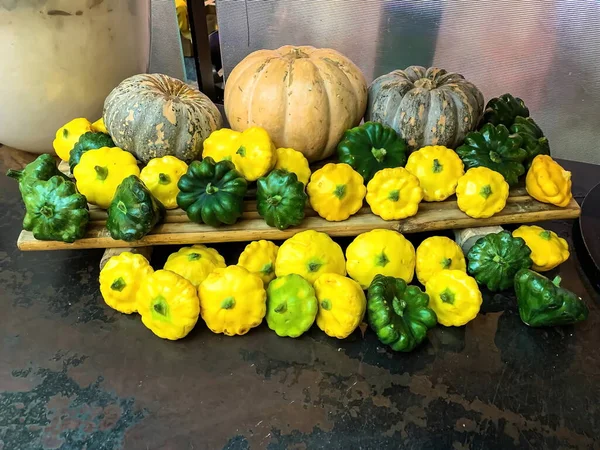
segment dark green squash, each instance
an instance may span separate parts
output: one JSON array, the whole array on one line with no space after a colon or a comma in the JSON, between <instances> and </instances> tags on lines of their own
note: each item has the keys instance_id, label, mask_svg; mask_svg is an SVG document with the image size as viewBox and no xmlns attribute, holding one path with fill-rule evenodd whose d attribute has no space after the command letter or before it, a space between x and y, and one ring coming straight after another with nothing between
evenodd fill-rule
<instances>
[{"instance_id":1,"label":"dark green squash","mask_svg":"<svg viewBox=\"0 0 600 450\"><path fill-rule=\"evenodd\" d=\"M507 128L503 125L495 126L491 124L485 124L479 131L469 133L465 138L464 144L456 149L456 152L462 160L466 169L483 166L502 174L510 186L517 184L519 177L525 173L524 163L528 153L522 148L523 140L519 134L510 134Z\"/></svg>"},{"instance_id":2,"label":"dark green squash","mask_svg":"<svg viewBox=\"0 0 600 450\"><path fill-rule=\"evenodd\" d=\"M39 240L53 240L71 243L84 236L89 217L88 205L85 196L78 193L74 183L66 180L61 176L54 176L46 181L34 181L23 195L26 211L23 223L23 229L32 232L34 237Z\"/></svg>"},{"instance_id":3,"label":"dark green squash","mask_svg":"<svg viewBox=\"0 0 600 450\"><path fill-rule=\"evenodd\" d=\"M403 279L377 274L368 289L367 302L368 323L383 344L388 345L395 351L410 352L426 338L428 329L433 328L437 323L437 317L435 313L429 306L429 296L416 286L407 285Z\"/></svg>"},{"instance_id":4,"label":"dark green squash","mask_svg":"<svg viewBox=\"0 0 600 450\"><path fill-rule=\"evenodd\" d=\"M130 175L121 182L117 189L114 197L107 211L108 215L106 226L112 238L129 242L140 239L149 233L159 221L161 221L165 214L165 209L161 202L156 199L142 181L136 175Z\"/></svg>"},{"instance_id":5,"label":"dark green squash","mask_svg":"<svg viewBox=\"0 0 600 450\"><path fill-rule=\"evenodd\" d=\"M235 168L234 164L230 161L224 160L217 163L209 156L200 161L194 161L190 164L186 173L179 179L178 186L180 191L177 197L177 203L187 214L190 220L199 223L204 223L216 227L222 224L234 224L241 216L244 209L244 197L247 191L247 182L244 178Z\"/></svg>"},{"instance_id":6,"label":"dark green squash","mask_svg":"<svg viewBox=\"0 0 600 450\"><path fill-rule=\"evenodd\" d=\"M502 232L489 234L479 239L469 251L467 255L468 262L467 271L479 284L484 285L491 291L498 291L507 289L513 285L515 274L521 269L532 267L531 251L522 238L513 236L507 230Z\"/></svg>"},{"instance_id":7,"label":"dark green squash","mask_svg":"<svg viewBox=\"0 0 600 450\"><path fill-rule=\"evenodd\" d=\"M304 191L304 184L299 181L296 174L283 170L273 170L268 176L258 179L256 196L257 200L257 208L258 212L268 225L283 230L291 226L299 225L303 220L305 213L305 205L308 197Z\"/></svg>"},{"instance_id":8,"label":"dark green squash","mask_svg":"<svg viewBox=\"0 0 600 450\"><path fill-rule=\"evenodd\" d=\"M512 126L518 116L525 118L529 116L529 111L522 99L513 97L510 93L501 95L500 97L490 99L487 103L481 125L488 123L492 123L494 125L498 125L502 124L508 128Z\"/></svg>"},{"instance_id":9,"label":"dark green squash","mask_svg":"<svg viewBox=\"0 0 600 450\"><path fill-rule=\"evenodd\" d=\"M54 176L58 176L66 180L70 180L67 176L60 172L58 168L54 157L48 154L42 154L36 158L33 162L27 164L25 168L21 170L17 170L9 169L6 174L7 176L17 180L19 183L19 188L22 196L26 195L36 181L46 181Z\"/></svg>"},{"instance_id":10,"label":"dark green squash","mask_svg":"<svg viewBox=\"0 0 600 450\"><path fill-rule=\"evenodd\" d=\"M526 168L528 168L535 156L542 154L543 155L550 155L550 151L548 139L544 135L541 129L533 119L529 117L524 117L518 116L510 128L511 133L519 134L523 140L522 148L524 148L527 153L525 161Z\"/></svg>"},{"instance_id":11,"label":"dark green squash","mask_svg":"<svg viewBox=\"0 0 600 450\"><path fill-rule=\"evenodd\" d=\"M438 68L426 68L418 66L411 66L403 70L395 70L374 80L368 90L368 102L365 121L379 122L394 129L407 143L410 150L415 150L427 145L442 145L453 149L461 143L467 133L476 129L483 113L484 99L480 90L461 75Z\"/></svg>"},{"instance_id":12,"label":"dark green squash","mask_svg":"<svg viewBox=\"0 0 600 450\"><path fill-rule=\"evenodd\" d=\"M403 167L406 163L408 148L405 141L391 128L376 122L368 122L345 131L342 141L338 144L337 151L339 161L350 165L361 175L366 183L372 179L377 171L387 168Z\"/></svg>"},{"instance_id":13,"label":"dark green squash","mask_svg":"<svg viewBox=\"0 0 600 450\"><path fill-rule=\"evenodd\" d=\"M89 150L105 147L116 147L112 139L108 134L100 132L86 132L80 137L78 141L70 152L69 163L71 173L73 173L74 168L79 162L82 154Z\"/></svg>"}]
</instances>

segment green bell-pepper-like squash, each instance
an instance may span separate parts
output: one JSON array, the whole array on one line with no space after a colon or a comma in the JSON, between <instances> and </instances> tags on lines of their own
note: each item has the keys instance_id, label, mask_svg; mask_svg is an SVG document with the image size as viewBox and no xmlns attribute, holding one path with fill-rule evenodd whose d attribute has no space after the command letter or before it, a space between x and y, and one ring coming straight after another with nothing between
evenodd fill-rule
<instances>
[{"instance_id":1,"label":"green bell-pepper-like squash","mask_svg":"<svg viewBox=\"0 0 600 450\"><path fill-rule=\"evenodd\" d=\"M486 123L490 123L497 126L501 124L507 127L511 127L517 117L519 116L524 118L529 117L530 113L523 100L515 97L508 93L497 98L493 98L489 100L484 111L482 122L482 125Z\"/></svg>"},{"instance_id":2,"label":"green bell-pepper-like squash","mask_svg":"<svg viewBox=\"0 0 600 450\"><path fill-rule=\"evenodd\" d=\"M425 339L428 330L437 324L437 317L434 311L428 307L429 303L429 296L416 286L408 285L403 279L377 274L368 289L367 304L368 321L370 326L375 332L382 343L390 346L393 350L407 352L411 351Z\"/></svg>"},{"instance_id":3,"label":"green bell-pepper-like squash","mask_svg":"<svg viewBox=\"0 0 600 450\"><path fill-rule=\"evenodd\" d=\"M507 289L512 286L515 274L521 269L532 267L531 251L522 238L513 236L507 230L502 232L489 234L479 239L467 254L468 264L467 271L480 285L484 285L491 291L499 291Z\"/></svg>"},{"instance_id":4,"label":"green bell-pepper-like squash","mask_svg":"<svg viewBox=\"0 0 600 450\"><path fill-rule=\"evenodd\" d=\"M69 162L71 173L73 172L74 168L79 162L82 154L89 150L105 147L116 147L110 135L100 132L87 132L82 135L74 146L70 153Z\"/></svg>"},{"instance_id":5,"label":"green bell-pepper-like squash","mask_svg":"<svg viewBox=\"0 0 600 450\"><path fill-rule=\"evenodd\" d=\"M515 274L514 284L521 320L527 325L535 327L569 325L587 319L589 311L583 300L574 293L559 286L560 276L552 280L531 270L523 269Z\"/></svg>"},{"instance_id":6,"label":"green bell-pepper-like squash","mask_svg":"<svg viewBox=\"0 0 600 450\"><path fill-rule=\"evenodd\" d=\"M299 181L296 174L283 170L276 169L272 171L268 176L260 178L257 182L257 211L269 226L283 230L291 226L299 225L303 220L305 213L305 207L307 196L304 190L304 184Z\"/></svg>"},{"instance_id":7,"label":"green bell-pepper-like squash","mask_svg":"<svg viewBox=\"0 0 600 450\"><path fill-rule=\"evenodd\" d=\"M267 306L266 319L268 326L279 336L297 338L310 328L314 322L318 311L318 303L314 289L309 282L299 275L295 274L291 274L277 278L269 283L267 290Z\"/></svg>"},{"instance_id":8,"label":"green bell-pepper-like squash","mask_svg":"<svg viewBox=\"0 0 600 450\"><path fill-rule=\"evenodd\" d=\"M502 174L508 184L512 186L518 183L519 177L525 173L524 162L527 156L527 151L522 148L523 138L517 134L510 134L506 126L502 125L495 126L491 124L486 124L479 131L468 133L462 146L457 148L456 152L462 160L466 169L483 166Z\"/></svg>"},{"instance_id":9,"label":"green bell-pepper-like squash","mask_svg":"<svg viewBox=\"0 0 600 450\"><path fill-rule=\"evenodd\" d=\"M106 226L112 238L129 242L140 239L150 232L153 227L165 216L165 209L161 202L155 198L142 181L136 175L130 175L124 179L118 187L111 203L107 211L108 215Z\"/></svg>"},{"instance_id":10,"label":"green bell-pepper-like squash","mask_svg":"<svg viewBox=\"0 0 600 450\"><path fill-rule=\"evenodd\" d=\"M70 179L59 170L54 157L48 154L42 154L29 164L22 170L17 170L9 169L6 174L8 176L18 181L21 194L24 196L30 191L33 184L38 181L47 181L54 176L58 176L67 181Z\"/></svg>"},{"instance_id":11,"label":"green bell-pepper-like squash","mask_svg":"<svg viewBox=\"0 0 600 450\"><path fill-rule=\"evenodd\" d=\"M244 197L247 191L247 182L231 161L223 160L216 163L211 157L206 157L200 162L195 160L190 164L186 173L179 179L178 186L180 191L177 197L177 203L187 214L190 220L199 223L204 223L214 227L224 224L234 224L241 216L244 209Z\"/></svg>"},{"instance_id":12,"label":"green bell-pepper-like squash","mask_svg":"<svg viewBox=\"0 0 600 450\"><path fill-rule=\"evenodd\" d=\"M27 193L23 194L26 212L23 222L23 229L32 232L34 237L39 240L53 240L71 243L83 237L89 220L89 212L86 198L77 192L75 184L70 181L66 181L62 176L54 176L46 181L36 181L31 184Z\"/></svg>"},{"instance_id":13,"label":"green bell-pepper-like squash","mask_svg":"<svg viewBox=\"0 0 600 450\"><path fill-rule=\"evenodd\" d=\"M525 160L525 164L527 168L530 166L531 162L536 156L541 154L546 155L550 155L550 149L548 140L544 135L541 129L533 119L529 117L522 117L518 116L510 127L510 131L521 136L523 140L522 148L526 149L527 155Z\"/></svg>"},{"instance_id":14,"label":"green bell-pepper-like squash","mask_svg":"<svg viewBox=\"0 0 600 450\"><path fill-rule=\"evenodd\" d=\"M363 177L366 184L380 170L387 168L403 167L407 161L408 147L403 138L397 134L395 130L376 122L367 122L362 125L350 129L346 131L343 138L337 147L337 152L339 161L350 165Z\"/></svg>"}]
</instances>

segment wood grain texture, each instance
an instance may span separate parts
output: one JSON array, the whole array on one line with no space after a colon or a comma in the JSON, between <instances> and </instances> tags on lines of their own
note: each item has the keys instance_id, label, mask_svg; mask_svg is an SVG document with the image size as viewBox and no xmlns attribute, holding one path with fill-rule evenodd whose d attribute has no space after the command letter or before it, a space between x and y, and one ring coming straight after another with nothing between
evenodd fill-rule
<instances>
[{"instance_id":1,"label":"wood grain texture","mask_svg":"<svg viewBox=\"0 0 600 450\"><path fill-rule=\"evenodd\" d=\"M443 202L421 204L417 215L400 221L385 221L371 213L369 207L364 207L356 214L347 220L340 222L329 222L317 216L315 212L307 209L305 218L301 225L282 231L268 226L256 211L255 201L246 202L242 220L233 225L216 228L190 222L184 211L178 209L167 211L164 223L157 226L151 233L140 240L133 243L113 240L105 228L106 212L94 206L90 206L90 223L85 237L72 244L49 241L38 241L28 232L22 231L17 243L19 248L23 251L101 248L131 248L158 245L234 242L264 239L273 240L287 239L298 232L310 229L324 232L332 236L355 236L364 232L379 228L390 229L406 233L509 224L527 223L559 219L574 219L580 216L580 207L574 199L566 208L561 208L539 202L527 195L523 187L512 190L505 209L489 219L474 219L467 216L459 210L454 197Z\"/></svg>"}]
</instances>

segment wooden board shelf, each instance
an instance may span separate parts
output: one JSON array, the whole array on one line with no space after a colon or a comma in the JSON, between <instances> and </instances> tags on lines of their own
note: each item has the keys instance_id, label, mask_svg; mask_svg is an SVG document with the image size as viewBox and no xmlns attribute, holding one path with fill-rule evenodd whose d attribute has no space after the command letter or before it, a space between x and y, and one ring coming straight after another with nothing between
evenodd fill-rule
<instances>
[{"instance_id":1,"label":"wooden board shelf","mask_svg":"<svg viewBox=\"0 0 600 450\"><path fill-rule=\"evenodd\" d=\"M309 229L325 232L331 236L355 236L364 232L379 228L391 229L404 233L409 233L496 225L528 223L548 220L577 218L580 214L580 207L574 199L564 208L538 202L528 195L523 187L512 190L504 210L489 219L472 219L459 210L454 196L443 202L430 203L422 202L418 213L413 217L398 221L385 221L372 214L367 205L356 214L343 222L328 222L317 215L314 211L307 209L305 218L301 225L282 231L268 226L256 211L255 201L246 202L245 211L241 220L233 225L216 228L190 222L183 210L177 209L168 211L164 222L156 227L150 234L137 242L113 241L105 227L106 212L94 206L90 206L90 223L85 237L72 244L50 241L37 241L30 232L22 231L17 242L19 249L26 251L102 248L118 248L141 247L159 245L174 245L249 241L262 239L279 240L288 238L298 232Z\"/></svg>"}]
</instances>

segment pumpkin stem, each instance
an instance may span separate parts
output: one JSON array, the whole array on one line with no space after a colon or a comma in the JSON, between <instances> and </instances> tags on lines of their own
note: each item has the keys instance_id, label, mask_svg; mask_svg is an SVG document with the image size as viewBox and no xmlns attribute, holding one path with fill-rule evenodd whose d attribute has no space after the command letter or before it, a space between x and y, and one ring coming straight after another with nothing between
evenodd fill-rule
<instances>
[{"instance_id":1,"label":"pumpkin stem","mask_svg":"<svg viewBox=\"0 0 600 450\"><path fill-rule=\"evenodd\" d=\"M451 266L452 262L452 259L450 258L444 258L442 261L442 267L443 269L447 269Z\"/></svg>"},{"instance_id":2,"label":"pumpkin stem","mask_svg":"<svg viewBox=\"0 0 600 450\"><path fill-rule=\"evenodd\" d=\"M169 184L171 180L169 176L170 175L168 175L164 173L160 173L159 176L159 184L163 185L167 185Z\"/></svg>"},{"instance_id":3,"label":"pumpkin stem","mask_svg":"<svg viewBox=\"0 0 600 450\"><path fill-rule=\"evenodd\" d=\"M308 268L309 272L314 273L318 271L322 265L321 263L317 262L309 262L308 264Z\"/></svg>"},{"instance_id":4,"label":"pumpkin stem","mask_svg":"<svg viewBox=\"0 0 600 450\"><path fill-rule=\"evenodd\" d=\"M377 255L376 260L376 264L374 265L381 267L385 267L389 262L389 260L386 254L382 250L381 254Z\"/></svg>"},{"instance_id":5,"label":"pumpkin stem","mask_svg":"<svg viewBox=\"0 0 600 450\"><path fill-rule=\"evenodd\" d=\"M197 253L192 253L188 254L188 261L192 261L199 260L201 258L201 254Z\"/></svg>"},{"instance_id":6,"label":"pumpkin stem","mask_svg":"<svg viewBox=\"0 0 600 450\"><path fill-rule=\"evenodd\" d=\"M548 231L546 230L542 232L539 235L542 239L547 240L549 241L551 238L551 233Z\"/></svg>"},{"instance_id":7,"label":"pumpkin stem","mask_svg":"<svg viewBox=\"0 0 600 450\"><path fill-rule=\"evenodd\" d=\"M269 275L273 273L273 265L272 263L268 263L264 265L260 271L260 273L264 274L265 275Z\"/></svg>"},{"instance_id":8,"label":"pumpkin stem","mask_svg":"<svg viewBox=\"0 0 600 450\"><path fill-rule=\"evenodd\" d=\"M279 313L285 313L287 310L287 306L286 302L284 302L280 304L274 309L274 312Z\"/></svg>"},{"instance_id":9,"label":"pumpkin stem","mask_svg":"<svg viewBox=\"0 0 600 450\"><path fill-rule=\"evenodd\" d=\"M334 191L334 195L339 199L341 200L345 195L346 191L346 185L337 185Z\"/></svg>"},{"instance_id":10,"label":"pumpkin stem","mask_svg":"<svg viewBox=\"0 0 600 450\"><path fill-rule=\"evenodd\" d=\"M388 199L394 202L397 202L399 199L399 190L391 190L388 195Z\"/></svg>"},{"instance_id":11,"label":"pumpkin stem","mask_svg":"<svg viewBox=\"0 0 600 450\"><path fill-rule=\"evenodd\" d=\"M433 173L439 173L443 171L443 166L439 161L438 159L434 159L433 162L433 167L432 169Z\"/></svg>"},{"instance_id":12,"label":"pumpkin stem","mask_svg":"<svg viewBox=\"0 0 600 450\"><path fill-rule=\"evenodd\" d=\"M117 206L118 210L122 212L123 214L127 214L127 208L123 201L118 201Z\"/></svg>"},{"instance_id":13,"label":"pumpkin stem","mask_svg":"<svg viewBox=\"0 0 600 450\"><path fill-rule=\"evenodd\" d=\"M552 282L555 286L560 287L560 282L561 284L562 279L560 275L557 275L552 281Z\"/></svg>"},{"instance_id":14,"label":"pumpkin stem","mask_svg":"<svg viewBox=\"0 0 600 450\"><path fill-rule=\"evenodd\" d=\"M111 285L110 287L112 291L113 290L120 292L126 287L126 283L122 277L118 277L120 278L115 279Z\"/></svg>"},{"instance_id":15,"label":"pumpkin stem","mask_svg":"<svg viewBox=\"0 0 600 450\"><path fill-rule=\"evenodd\" d=\"M392 307L395 313L400 316L403 316L407 305L405 300L403 299L398 299L395 295L392 301Z\"/></svg>"},{"instance_id":16,"label":"pumpkin stem","mask_svg":"<svg viewBox=\"0 0 600 450\"><path fill-rule=\"evenodd\" d=\"M502 161L502 159L500 155L495 151L490 151L489 154L490 160L495 163L501 163Z\"/></svg>"},{"instance_id":17,"label":"pumpkin stem","mask_svg":"<svg viewBox=\"0 0 600 450\"><path fill-rule=\"evenodd\" d=\"M427 78L422 78L416 81L415 80L414 86L418 88L424 88L422 89L430 90L434 88L434 84L433 81Z\"/></svg>"},{"instance_id":18,"label":"pumpkin stem","mask_svg":"<svg viewBox=\"0 0 600 450\"><path fill-rule=\"evenodd\" d=\"M220 190L215 186L211 185L213 184L209 182L206 187L205 192L210 195L214 194Z\"/></svg>"},{"instance_id":19,"label":"pumpkin stem","mask_svg":"<svg viewBox=\"0 0 600 450\"><path fill-rule=\"evenodd\" d=\"M221 306L222 309L230 309L234 308L236 302L235 301L234 297L227 297L222 301L220 306Z\"/></svg>"},{"instance_id":20,"label":"pumpkin stem","mask_svg":"<svg viewBox=\"0 0 600 450\"><path fill-rule=\"evenodd\" d=\"M20 180L23 174L23 171L21 170L17 170L9 169L6 174L7 176L17 180Z\"/></svg>"},{"instance_id":21,"label":"pumpkin stem","mask_svg":"<svg viewBox=\"0 0 600 450\"><path fill-rule=\"evenodd\" d=\"M331 303L329 299L323 299L321 302L321 307L325 310L329 311L331 308Z\"/></svg>"},{"instance_id":22,"label":"pumpkin stem","mask_svg":"<svg viewBox=\"0 0 600 450\"><path fill-rule=\"evenodd\" d=\"M377 162L382 163L385 159L387 152L388 151L384 148L373 148L372 147L371 152L377 161Z\"/></svg>"},{"instance_id":23,"label":"pumpkin stem","mask_svg":"<svg viewBox=\"0 0 600 450\"><path fill-rule=\"evenodd\" d=\"M108 169L105 167L99 166L97 164L94 168L96 172L96 177L98 180L103 181L107 178L108 174Z\"/></svg>"}]
</instances>

